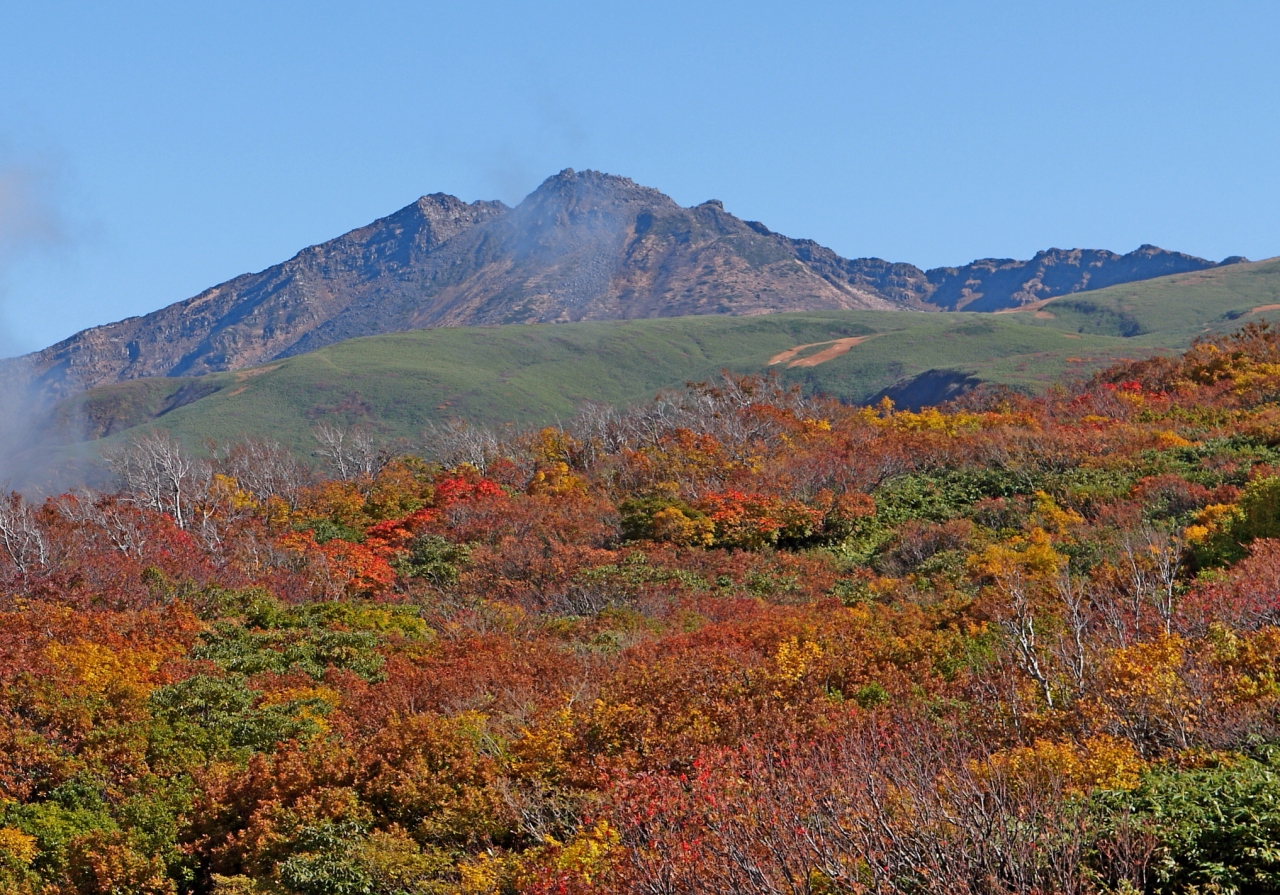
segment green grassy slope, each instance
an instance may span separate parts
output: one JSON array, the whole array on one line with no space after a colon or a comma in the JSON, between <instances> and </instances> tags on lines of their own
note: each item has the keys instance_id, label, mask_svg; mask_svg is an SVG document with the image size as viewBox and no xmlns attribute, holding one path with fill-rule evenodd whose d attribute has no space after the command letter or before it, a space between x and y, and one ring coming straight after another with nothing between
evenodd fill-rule
<instances>
[{"instance_id":1,"label":"green grassy slope","mask_svg":"<svg viewBox=\"0 0 1280 895\"><path fill-rule=\"evenodd\" d=\"M705 317L629 322L432 330L353 340L258 370L208 377L219 391L160 416L156 422L188 440L224 440L246 432L269 433L287 443L305 445L317 419L372 425L390 436L415 437L428 422L454 417L495 425L543 423L570 417L585 400L625 404L647 399L660 389L717 376L722 368L743 373L777 369L784 378L852 400L864 400L901 379L932 368L963 368L984 378L1029 387L1045 383L1065 369L1068 350L1104 355L1115 354L1117 338L1092 336L1071 341L1053 329L986 315L856 312L837 312L744 318ZM856 336L869 337L844 355L814 367L767 366L771 357L794 346ZM797 356L798 360L825 347L820 345ZM190 383L173 381L174 392Z\"/></svg>"},{"instance_id":2,"label":"green grassy slope","mask_svg":"<svg viewBox=\"0 0 1280 895\"><path fill-rule=\"evenodd\" d=\"M1141 331L1132 337L1134 344L1162 347L1186 344L1197 335L1234 328L1254 319L1277 319L1277 307L1254 312L1259 308L1280 304L1280 258L1236 265L1117 286L1054 300L1042 309L1055 317L1047 323L1057 328L1081 331L1108 331L1119 335L1128 324L1136 323ZM1029 312L1019 312L1010 316L1027 317Z\"/></svg>"},{"instance_id":3,"label":"green grassy slope","mask_svg":"<svg viewBox=\"0 0 1280 895\"><path fill-rule=\"evenodd\" d=\"M1280 259L1115 287L1058 299L1038 309L1000 314L959 314L866 311L779 314L755 317L694 317L618 322L437 329L352 340L257 369L187 380L147 380L90 392L58 410L64 421L90 419L84 434L117 436L131 424L159 425L190 441L230 439L245 433L269 434L296 447L310 447L309 432L317 420L369 425L386 436L414 439L428 422L454 417L494 425L530 425L568 418L584 400L626 404L647 399L660 389L716 376L721 369L744 372L778 371L785 379L852 401L866 401L881 391L932 369L953 372L1030 391L1071 374L1083 375L1115 359L1183 348L1198 334L1280 314L1252 309L1280 302ZM812 367L767 364L771 356L795 346L858 336L867 338L844 354ZM791 358L798 361L825 348L819 344Z\"/></svg>"}]
</instances>

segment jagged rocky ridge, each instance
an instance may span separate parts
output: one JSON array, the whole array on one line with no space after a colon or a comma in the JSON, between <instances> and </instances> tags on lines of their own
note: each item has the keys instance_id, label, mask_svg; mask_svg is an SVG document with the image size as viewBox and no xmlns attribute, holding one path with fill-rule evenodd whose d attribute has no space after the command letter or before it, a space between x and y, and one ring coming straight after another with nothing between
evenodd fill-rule
<instances>
[{"instance_id":1,"label":"jagged rocky ridge","mask_svg":"<svg viewBox=\"0 0 1280 895\"><path fill-rule=\"evenodd\" d=\"M186 376L249 367L360 336L436 326L645 318L701 314L758 314L782 311L833 309L998 310L1102 286L1216 266L1215 262L1145 246L1127 255L1091 250L1046 250L1029 261L986 259L963 267L928 270L873 258L849 260L810 240L793 239L733 216L716 200L685 209L660 192L617 176L568 169L549 179L514 209L499 202L466 203L445 194L426 195L410 206L259 273L246 274L153 313L93 328L7 365L47 396L60 397L101 385L152 376Z\"/></svg>"}]
</instances>

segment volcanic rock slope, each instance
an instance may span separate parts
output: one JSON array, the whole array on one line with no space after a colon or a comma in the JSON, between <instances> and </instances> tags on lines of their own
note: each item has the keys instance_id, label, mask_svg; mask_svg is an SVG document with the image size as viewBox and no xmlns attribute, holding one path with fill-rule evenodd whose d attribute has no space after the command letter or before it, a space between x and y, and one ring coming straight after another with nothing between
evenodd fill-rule
<instances>
[{"instance_id":1,"label":"volcanic rock slope","mask_svg":"<svg viewBox=\"0 0 1280 895\"><path fill-rule=\"evenodd\" d=\"M839 309L996 310L1099 286L1214 266L1212 262L1146 246L1126 256L1096 251L1044 251L1030 261L994 260L930 271L873 258L848 260L810 240L792 239L729 214L717 200L685 209L660 192L617 176L568 169L549 179L514 209L499 202L466 203L445 194L428 195L390 216L302 252L290 260L259 273L246 274L153 313L88 330L6 365L48 396L59 397L101 385L152 376L188 376L255 366L354 337L438 326L644 318L706 314L748 315L783 311Z\"/></svg>"}]
</instances>

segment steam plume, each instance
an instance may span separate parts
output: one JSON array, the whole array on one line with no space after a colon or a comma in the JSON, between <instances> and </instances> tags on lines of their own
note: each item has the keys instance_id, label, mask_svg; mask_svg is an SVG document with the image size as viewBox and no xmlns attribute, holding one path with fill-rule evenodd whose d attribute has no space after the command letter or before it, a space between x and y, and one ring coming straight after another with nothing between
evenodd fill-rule
<instances>
[{"instance_id":1,"label":"steam plume","mask_svg":"<svg viewBox=\"0 0 1280 895\"><path fill-rule=\"evenodd\" d=\"M12 300L9 279L13 266L26 258L63 244L67 241L67 226L55 200L54 179L47 166L0 157L0 358L12 357L28 347L18 335L12 319ZM44 408L23 386L20 363L0 360L0 483L12 480L16 487L30 479L32 471L20 456L33 447L34 432Z\"/></svg>"}]
</instances>

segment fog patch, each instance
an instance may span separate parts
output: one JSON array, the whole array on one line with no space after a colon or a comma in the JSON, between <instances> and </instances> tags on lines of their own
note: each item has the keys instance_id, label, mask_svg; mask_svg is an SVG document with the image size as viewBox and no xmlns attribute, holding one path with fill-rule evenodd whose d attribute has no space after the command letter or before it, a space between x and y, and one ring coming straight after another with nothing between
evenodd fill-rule
<instances>
[{"instance_id":1,"label":"fog patch","mask_svg":"<svg viewBox=\"0 0 1280 895\"><path fill-rule=\"evenodd\" d=\"M14 357L30 347L17 331L12 310L21 297L13 293L10 278L15 266L35 257L70 245L70 227L58 201L59 181L54 164L42 158L17 158L0 144L0 482L28 493L45 493L62 485L78 485L84 476L70 468L85 466L81 460L72 462L62 446L51 443L47 423L53 404L32 389L25 360Z\"/></svg>"}]
</instances>

